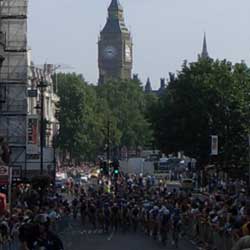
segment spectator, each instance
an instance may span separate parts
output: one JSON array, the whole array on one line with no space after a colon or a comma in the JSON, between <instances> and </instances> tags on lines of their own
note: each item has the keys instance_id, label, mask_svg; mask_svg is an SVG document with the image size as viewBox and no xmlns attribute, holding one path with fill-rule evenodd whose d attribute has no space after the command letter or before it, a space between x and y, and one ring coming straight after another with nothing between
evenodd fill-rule
<instances>
[{"instance_id":1,"label":"spectator","mask_svg":"<svg viewBox=\"0 0 250 250\"><path fill-rule=\"evenodd\" d=\"M245 236L238 240L237 242L232 249L233 250L249 250L250 248L250 236L248 235L246 236Z\"/></svg>"}]
</instances>

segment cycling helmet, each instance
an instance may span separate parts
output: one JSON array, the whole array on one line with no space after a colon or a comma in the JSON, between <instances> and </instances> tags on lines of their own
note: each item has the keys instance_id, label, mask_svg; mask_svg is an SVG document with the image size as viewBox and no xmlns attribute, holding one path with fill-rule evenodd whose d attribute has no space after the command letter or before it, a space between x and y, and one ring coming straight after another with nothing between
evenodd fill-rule
<instances>
[{"instance_id":1,"label":"cycling helmet","mask_svg":"<svg viewBox=\"0 0 250 250\"><path fill-rule=\"evenodd\" d=\"M34 219L34 222L38 224L45 225L49 225L50 220L49 219L48 215L46 214L41 214L37 215Z\"/></svg>"},{"instance_id":2,"label":"cycling helmet","mask_svg":"<svg viewBox=\"0 0 250 250\"><path fill-rule=\"evenodd\" d=\"M161 213L165 215L168 215L170 213L168 209L165 207L161 209Z\"/></svg>"},{"instance_id":3,"label":"cycling helmet","mask_svg":"<svg viewBox=\"0 0 250 250\"><path fill-rule=\"evenodd\" d=\"M180 209L179 208L175 208L174 210L174 214L179 215L180 213Z\"/></svg>"}]
</instances>

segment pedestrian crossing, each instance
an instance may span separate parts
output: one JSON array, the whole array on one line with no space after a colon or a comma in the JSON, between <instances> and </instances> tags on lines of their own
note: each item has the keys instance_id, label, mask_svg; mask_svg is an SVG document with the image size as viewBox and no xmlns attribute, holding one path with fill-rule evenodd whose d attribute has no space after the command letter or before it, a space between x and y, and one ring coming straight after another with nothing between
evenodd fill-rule
<instances>
[{"instance_id":1,"label":"pedestrian crossing","mask_svg":"<svg viewBox=\"0 0 250 250\"><path fill-rule=\"evenodd\" d=\"M94 235L100 234L104 234L104 231L101 229L97 229L95 230L83 230L79 233L83 234Z\"/></svg>"},{"instance_id":2,"label":"pedestrian crossing","mask_svg":"<svg viewBox=\"0 0 250 250\"><path fill-rule=\"evenodd\" d=\"M67 229L69 230L66 230L60 233L61 236L65 234L69 234L67 233L73 234L88 235L102 235L106 233L101 229L91 229L77 230L73 230Z\"/></svg>"}]
</instances>

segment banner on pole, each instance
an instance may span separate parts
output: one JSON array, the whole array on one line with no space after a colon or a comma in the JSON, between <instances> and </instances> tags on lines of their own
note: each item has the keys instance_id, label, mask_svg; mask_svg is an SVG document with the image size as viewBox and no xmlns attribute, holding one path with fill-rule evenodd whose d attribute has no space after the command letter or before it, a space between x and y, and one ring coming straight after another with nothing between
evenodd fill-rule
<instances>
[{"instance_id":1,"label":"banner on pole","mask_svg":"<svg viewBox=\"0 0 250 250\"><path fill-rule=\"evenodd\" d=\"M7 185L9 182L9 167L5 165L0 165L0 185Z\"/></svg>"},{"instance_id":2,"label":"banner on pole","mask_svg":"<svg viewBox=\"0 0 250 250\"><path fill-rule=\"evenodd\" d=\"M212 137L211 135L211 155L218 155L218 137L217 135L213 135Z\"/></svg>"},{"instance_id":3,"label":"banner on pole","mask_svg":"<svg viewBox=\"0 0 250 250\"><path fill-rule=\"evenodd\" d=\"M36 155L39 153L38 140L38 117L34 115L35 116L30 115L28 118L27 127L27 140L26 153L29 155Z\"/></svg>"}]
</instances>

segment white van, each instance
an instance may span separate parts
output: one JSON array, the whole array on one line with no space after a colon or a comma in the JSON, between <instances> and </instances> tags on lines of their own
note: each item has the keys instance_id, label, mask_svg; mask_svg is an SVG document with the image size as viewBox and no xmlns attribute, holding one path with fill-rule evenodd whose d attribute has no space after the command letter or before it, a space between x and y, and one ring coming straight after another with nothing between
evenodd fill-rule
<instances>
[{"instance_id":1,"label":"white van","mask_svg":"<svg viewBox=\"0 0 250 250\"><path fill-rule=\"evenodd\" d=\"M166 183L167 191L167 192L171 192L171 193L175 191L178 192L180 192L182 187L181 183L177 181L170 181Z\"/></svg>"}]
</instances>

